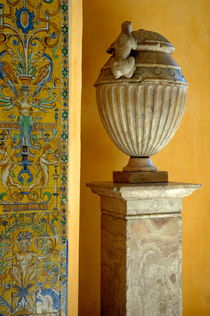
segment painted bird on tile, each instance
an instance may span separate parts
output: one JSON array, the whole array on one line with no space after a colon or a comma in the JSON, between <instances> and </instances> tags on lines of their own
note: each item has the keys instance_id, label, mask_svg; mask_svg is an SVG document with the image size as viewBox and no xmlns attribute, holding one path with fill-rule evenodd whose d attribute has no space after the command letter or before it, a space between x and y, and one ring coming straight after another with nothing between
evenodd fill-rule
<instances>
[{"instance_id":1,"label":"painted bird on tile","mask_svg":"<svg viewBox=\"0 0 210 316\"><path fill-rule=\"evenodd\" d=\"M33 84L33 85L37 85L49 74L49 70L50 64L48 63L40 67L38 71L38 76L37 74L36 79L34 83Z\"/></svg>"},{"instance_id":2,"label":"painted bird on tile","mask_svg":"<svg viewBox=\"0 0 210 316\"><path fill-rule=\"evenodd\" d=\"M47 82L49 82L51 78L53 70L53 63L52 59L49 55L45 54L43 54L43 58L47 60L48 61L45 65L41 66L38 70L38 74L36 76L36 81L35 79L34 85L36 85L38 86L33 95L34 98L37 95Z\"/></svg>"},{"instance_id":3,"label":"painted bird on tile","mask_svg":"<svg viewBox=\"0 0 210 316\"><path fill-rule=\"evenodd\" d=\"M0 62L0 78L6 82L9 80L10 81L17 84L18 83L15 73L13 69L9 63L5 61L1 61L3 62Z\"/></svg>"},{"instance_id":4,"label":"painted bird on tile","mask_svg":"<svg viewBox=\"0 0 210 316\"><path fill-rule=\"evenodd\" d=\"M0 79L2 79L12 90L13 92L17 97L18 93L14 85L16 83L18 83L15 73L13 69L9 63L5 61L1 61L0 59ZM0 58L4 56L7 53L5 49L4 51L0 52Z\"/></svg>"},{"instance_id":5,"label":"painted bird on tile","mask_svg":"<svg viewBox=\"0 0 210 316\"><path fill-rule=\"evenodd\" d=\"M14 69L12 68L8 62L4 61L0 62L0 78L4 80L6 83L9 80L14 83L18 83L17 79L15 75Z\"/></svg>"}]
</instances>

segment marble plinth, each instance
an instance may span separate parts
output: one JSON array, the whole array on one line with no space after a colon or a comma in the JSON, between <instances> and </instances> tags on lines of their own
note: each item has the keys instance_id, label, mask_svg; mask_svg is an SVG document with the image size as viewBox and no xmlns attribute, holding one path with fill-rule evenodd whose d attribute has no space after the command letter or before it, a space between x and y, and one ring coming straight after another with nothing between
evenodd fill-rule
<instances>
[{"instance_id":1,"label":"marble plinth","mask_svg":"<svg viewBox=\"0 0 210 316\"><path fill-rule=\"evenodd\" d=\"M196 184L177 183L137 184L127 184L105 183L88 183L93 192L101 196L101 209L102 213L101 230L101 316L182 316L182 220L181 215L183 198L201 186Z\"/></svg>"}]
</instances>

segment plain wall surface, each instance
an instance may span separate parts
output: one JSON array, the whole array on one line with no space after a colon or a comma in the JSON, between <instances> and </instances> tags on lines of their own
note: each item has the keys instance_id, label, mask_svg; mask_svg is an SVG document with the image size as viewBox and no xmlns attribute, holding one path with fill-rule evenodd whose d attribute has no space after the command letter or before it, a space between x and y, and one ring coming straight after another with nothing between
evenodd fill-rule
<instances>
[{"instance_id":1,"label":"plain wall surface","mask_svg":"<svg viewBox=\"0 0 210 316\"><path fill-rule=\"evenodd\" d=\"M72 0L69 4L70 37L69 44L69 50L70 54L69 58L70 74L70 82L69 89L70 93L69 108L70 115L69 116L70 121L69 124L69 158L68 197L69 204L68 211L69 253L68 262L68 316L78 316L78 287L79 269L78 265L79 261L79 219L80 197L80 153L81 149L80 129L81 107L81 96L82 76L82 72L81 68L82 64L82 0Z\"/></svg>"},{"instance_id":2,"label":"plain wall surface","mask_svg":"<svg viewBox=\"0 0 210 316\"><path fill-rule=\"evenodd\" d=\"M210 0L204 0L131 0L127 1L123 0L84 0L83 5L84 28L83 33L83 67L82 110L82 123L81 198L80 247L80 273L79 316L99 316L100 302L100 213L99 198L84 186L87 182L112 180L112 170L120 170L127 163L128 157L115 147L104 130L97 111L94 83L102 66L110 56L105 51L119 34L121 23L125 20L132 20L134 30L142 28L160 33L172 42L176 49L172 55L182 68L185 77L189 83L189 88L186 111L180 126L174 137L167 147L152 158L159 170L168 170L170 181L201 183L203 188L184 200L183 207L183 316L210 316L210 310L210 209L210 89L209 85L210 63Z\"/></svg>"}]
</instances>

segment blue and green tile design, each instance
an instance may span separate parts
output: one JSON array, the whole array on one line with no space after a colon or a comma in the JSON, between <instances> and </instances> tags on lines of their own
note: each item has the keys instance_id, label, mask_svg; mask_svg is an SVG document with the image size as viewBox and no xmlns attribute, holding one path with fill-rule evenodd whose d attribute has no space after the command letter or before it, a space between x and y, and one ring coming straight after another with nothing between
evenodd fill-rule
<instances>
[{"instance_id":1,"label":"blue and green tile design","mask_svg":"<svg viewBox=\"0 0 210 316\"><path fill-rule=\"evenodd\" d=\"M68 7L68 0L0 0L0 316L18 315L42 315L67 316L67 262L68 258L67 249L67 209L68 133Z\"/></svg>"}]
</instances>

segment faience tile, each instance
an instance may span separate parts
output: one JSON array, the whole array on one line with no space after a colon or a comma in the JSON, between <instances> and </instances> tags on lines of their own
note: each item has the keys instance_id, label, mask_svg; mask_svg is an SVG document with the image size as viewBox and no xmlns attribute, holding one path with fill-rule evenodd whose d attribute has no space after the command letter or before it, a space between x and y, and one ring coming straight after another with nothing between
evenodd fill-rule
<instances>
[{"instance_id":1,"label":"faience tile","mask_svg":"<svg viewBox=\"0 0 210 316\"><path fill-rule=\"evenodd\" d=\"M60 276L59 266L59 262L52 255L44 260L40 260L39 267L39 277L40 275L39 281L37 284L37 289L36 294L37 292L36 303L36 311L38 315L41 313L60 313L61 303L60 285L60 281L59 274Z\"/></svg>"},{"instance_id":2,"label":"faience tile","mask_svg":"<svg viewBox=\"0 0 210 316\"><path fill-rule=\"evenodd\" d=\"M27 293L23 296L21 296L21 294L16 292L12 292L11 299L11 305L13 310L15 311L16 315L25 315L29 316L36 315L35 311L34 302L36 298L36 293L29 291L31 292L28 292L24 291ZM24 313L24 314L21 313L25 312Z\"/></svg>"},{"instance_id":3,"label":"faience tile","mask_svg":"<svg viewBox=\"0 0 210 316\"><path fill-rule=\"evenodd\" d=\"M20 214L11 216L9 215L3 216L11 219L7 224L7 226L5 222L6 230L6 239L7 244L11 245L10 250L11 251L4 256L4 262L6 291L3 289L2 293L3 298L8 302L10 301L10 306L11 312L18 312L21 304L28 304L28 292L28 288L32 288L29 282L32 278L30 268L29 270L26 264L33 252L32 247L33 234L32 236L33 228L33 223L36 222L35 216L31 214ZM32 263L30 259L30 266L32 266ZM34 273L33 276L34 279Z\"/></svg>"},{"instance_id":4,"label":"faience tile","mask_svg":"<svg viewBox=\"0 0 210 316\"><path fill-rule=\"evenodd\" d=\"M44 212L51 213L54 218L54 222L57 223L58 221L58 216L60 216L59 206L62 201L60 200L65 198L65 195L62 195L59 188L52 187L48 187L44 188L39 187L34 189L29 190L28 188L23 188L22 190L18 190L12 191L7 197L7 192L2 191L2 196L3 202L0 203L0 213L7 214L11 216L24 213L34 214L35 212L39 216L43 217Z\"/></svg>"},{"instance_id":5,"label":"faience tile","mask_svg":"<svg viewBox=\"0 0 210 316\"><path fill-rule=\"evenodd\" d=\"M11 315L13 311L12 305L11 302L11 289L12 285L11 284L11 280L7 275L6 273L2 273L2 271L1 269L0 276L0 310L3 315ZM2 269L2 263L0 259L0 265Z\"/></svg>"},{"instance_id":6,"label":"faience tile","mask_svg":"<svg viewBox=\"0 0 210 316\"><path fill-rule=\"evenodd\" d=\"M67 1L63 1L62 3L58 0L51 2L43 2L41 6L40 3L33 3L28 1L26 10L29 18L29 23L26 25L23 23L26 22L26 15L24 19L21 15L21 9L23 10L24 5L22 0L17 5L18 9L15 13L15 8L11 8L9 5L5 5L0 9L3 11L4 15L3 19L1 19L0 28L0 32L3 28L3 34L17 34L18 29L20 34L23 33L27 36L29 36L31 32L35 29L43 28L47 31L44 34L49 33L54 30L55 33L57 34L61 33L60 28L63 24L65 16L68 12ZM5 26L9 24L12 25L15 29ZM43 31L39 34L43 35ZM46 20L48 15L48 21ZM54 21L55 25L52 24Z\"/></svg>"},{"instance_id":7,"label":"faience tile","mask_svg":"<svg viewBox=\"0 0 210 316\"><path fill-rule=\"evenodd\" d=\"M13 252L14 242L14 233L13 228L15 224L15 220L14 217L7 214L8 215L1 215L0 218L0 260L5 262L1 262L4 264L0 270L5 272L5 273L8 277L8 270L11 265L10 264L10 260L12 256Z\"/></svg>"},{"instance_id":8,"label":"faience tile","mask_svg":"<svg viewBox=\"0 0 210 316\"><path fill-rule=\"evenodd\" d=\"M12 84L8 82L7 77L5 82L1 80L0 85L0 110L2 110L0 119L5 118L10 121L17 121L17 118L21 115L27 116L31 116L35 120L31 123L48 122L54 123L58 122L61 117L65 119L65 114L67 113L62 113L61 105L68 110L67 103L65 107L65 102L68 102L68 83L66 89L61 88L60 85L63 83L52 77L49 82L44 84L41 79L37 83L36 78L32 79L33 81L29 84L27 84L27 88L23 87L20 79ZM13 113L16 117L12 117ZM57 76L59 73L57 70ZM49 122L49 116L51 119Z\"/></svg>"},{"instance_id":9,"label":"faience tile","mask_svg":"<svg viewBox=\"0 0 210 316\"><path fill-rule=\"evenodd\" d=\"M37 213L20 213L15 215L16 219L16 228L14 232L14 245L13 249L12 270L13 291L12 294L12 303L13 309L17 312L24 310L29 314L35 313L34 304L36 290L37 276L37 271L38 257L36 251L36 247L35 242L38 234L37 221Z\"/></svg>"},{"instance_id":10,"label":"faience tile","mask_svg":"<svg viewBox=\"0 0 210 316\"><path fill-rule=\"evenodd\" d=\"M4 291L6 287L6 273L7 269L6 268L6 264L5 260L1 257L0 260L0 287L1 291L0 293ZM1 293L0 295L1 297Z\"/></svg>"},{"instance_id":11,"label":"faience tile","mask_svg":"<svg viewBox=\"0 0 210 316\"><path fill-rule=\"evenodd\" d=\"M66 239L66 231L65 233L61 232L61 251L60 270L60 275L61 301L61 315L63 315L67 314L67 308L66 304L67 298L67 286L68 268L67 264L68 250L68 244Z\"/></svg>"},{"instance_id":12,"label":"faience tile","mask_svg":"<svg viewBox=\"0 0 210 316\"><path fill-rule=\"evenodd\" d=\"M41 311L41 313L37 313L36 316L46 315L47 316L60 316L61 315L60 311L59 313L56 313L52 312L54 313L48 312L44 313L46 312L42 313Z\"/></svg>"},{"instance_id":13,"label":"faience tile","mask_svg":"<svg viewBox=\"0 0 210 316\"><path fill-rule=\"evenodd\" d=\"M67 208L68 112L68 2L56 0L33 3L28 0L24 7L24 0L17 0L14 7L4 0L0 7L0 159L0 298L0 310L3 315L50 315L63 316L68 314L66 306L67 298L66 286L67 282Z\"/></svg>"},{"instance_id":14,"label":"faience tile","mask_svg":"<svg viewBox=\"0 0 210 316\"><path fill-rule=\"evenodd\" d=\"M52 240L51 241L54 248L55 250L57 244L59 248L58 237L59 237L60 229L58 223L58 217L60 217L59 209L54 210L54 208L52 211L48 212L41 212L37 214L37 223L41 226L43 227L43 236L48 238L49 236Z\"/></svg>"},{"instance_id":15,"label":"faience tile","mask_svg":"<svg viewBox=\"0 0 210 316\"><path fill-rule=\"evenodd\" d=\"M68 61L67 57L68 53L68 43L63 44L61 36L55 40L51 38L37 36L31 43L28 49L27 64L24 59L25 51L20 41L18 45L14 45L16 38L12 35L8 35L9 39L4 44L0 40L1 50L0 58L1 62L0 68L3 72L0 78L0 85L9 85L11 89L14 84L21 85L27 85L38 86L41 82L43 87L57 87L62 88L64 83L68 78ZM46 40L50 44L47 48ZM26 35L25 39L26 43L28 39ZM10 80L11 84L7 81Z\"/></svg>"},{"instance_id":16,"label":"faience tile","mask_svg":"<svg viewBox=\"0 0 210 316\"><path fill-rule=\"evenodd\" d=\"M54 249L49 257L49 255L40 255L40 261L39 259L38 269L39 279L37 285L37 291L39 291L42 289L49 289L51 288L58 292L60 291L60 266L58 261L59 251L56 255Z\"/></svg>"}]
</instances>

